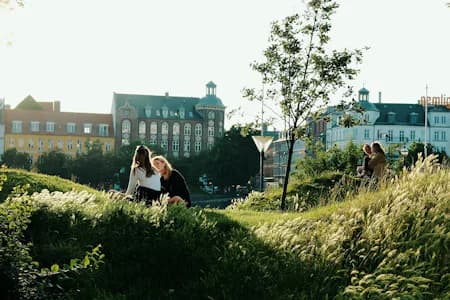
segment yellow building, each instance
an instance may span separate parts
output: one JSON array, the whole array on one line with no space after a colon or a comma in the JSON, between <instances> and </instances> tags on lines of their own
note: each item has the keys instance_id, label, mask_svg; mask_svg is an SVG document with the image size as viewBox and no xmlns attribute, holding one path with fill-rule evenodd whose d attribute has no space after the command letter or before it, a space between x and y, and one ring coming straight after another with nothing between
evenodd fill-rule
<instances>
[{"instance_id":1,"label":"yellow building","mask_svg":"<svg viewBox=\"0 0 450 300\"><path fill-rule=\"evenodd\" d=\"M85 143L88 141L94 141L99 140L103 145L103 152L109 152L114 151L114 134L112 124L112 114L106 114L63 112L60 111L60 102L38 102L28 95L15 109L5 109L4 113L5 127L5 131L4 144L5 150L15 148L20 152L25 152L31 155L34 163L41 154L54 150L59 150L64 153L73 156L86 150Z\"/></svg>"}]
</instances>

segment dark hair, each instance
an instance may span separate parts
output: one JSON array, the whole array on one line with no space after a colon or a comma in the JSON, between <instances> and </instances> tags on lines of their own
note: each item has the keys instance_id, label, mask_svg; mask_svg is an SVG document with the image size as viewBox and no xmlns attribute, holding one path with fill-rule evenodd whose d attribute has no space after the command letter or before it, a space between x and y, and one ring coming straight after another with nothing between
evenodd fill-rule
<instances>
[{"instance_id":1,"label":"dark hair","mask_svg":"<svg viewBox=\"0 0 450 300\"><path fill-rule=\"evenodd\" d=\"M378 153L383 153L381 154L385 155L385 153L380 143L378 142L373 142L372 145L373 152Z\"/></svg>"},{"instance_id":2,"label":"dark hair","mask_svg":"<svg viewBox=\"0 0 450 300\"><path fill-rule=\"evenodd\" d=\"M143 168L146 172L146 177L150 177L151 175L155 174L154 170L151 164L150 158L152 153L149 148L144 145L139 145L141 146L137 146L133 157L131 168L135 175L135 169L139 167Z\"/></svg>"}]
</instances>

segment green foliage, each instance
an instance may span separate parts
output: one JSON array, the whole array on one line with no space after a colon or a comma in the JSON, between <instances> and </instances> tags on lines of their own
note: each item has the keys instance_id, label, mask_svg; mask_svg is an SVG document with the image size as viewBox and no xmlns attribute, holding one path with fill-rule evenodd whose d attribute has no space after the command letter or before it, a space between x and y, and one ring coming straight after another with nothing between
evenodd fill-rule
<instances>
[{"instance_id":1,"label":"green foliage","mask_svg":"<svg viewBox=\"0 0 450 300\"><path fill-rule=\"evenodd\" d=\"M2 161L2 165L4 165L10 168L16 168L28 170L31 170L32 163L32 159L30 155L27 153L19 152L14 148L10 149L8 149L3 153L1 161Z\"/></svg>"},{"instance_id":2,"label":"green foliage","mask_svg":"<svg viewBox=\"0 0 450 300\"><path fill-rule=\"evenodd\" d=\"M311 177L305 177L301 179L292 179L288 186L285 209L288 211L305 211L318 205L327 205L330 201L341 200L346 196L347 191L355 189L356 182L343 183L342 179L344 175L339 172L324 172L319 175ZM227 209L250 210L262 211L273 210L278 210L281 204L282 188L269 188L264 193L256 192L252 192L249 196L244 199L236 199Z\"/></svg>"},{"instance_id":3,"label":"green foliage","mask_svg":"<svg viewBox=\"0 0 450 300\"><path fill-rule=\"evenodd\" d=\"M66 179L70 178L71 172L70 173L71 160L70 156L65 154L60 151L53 151L43 153L39 158L36 165L38 172L50 175L56 175Z\"/></svg>"},{"instance_id":4,"label":"green foliage","mask_svg":"<svg viewBox=\"0 0 450 300\"><path fill-rule=\"evenodd\" d=\"M295 170L294 177L303 178L312 176L313 177L317 176L323 172L341 172L347 174L355 174L357 166L363 155L363 153L360 147L351 142L346 145L346 147L341 151L336 145L326 152L319 147L314 147L312 155L306 157L297 161Z\"/></svg>"},{"instance_id":5,"label":"green foliage","mask_svg":"<svg viewBox=\"0 0 450 300\"><path fill-rule=\"evenodd\" d=\"M9 179L4 182L1 190L0 191L0 202L3 202L13 191L16 186L26 187L27 188L23 191L29 194L36 192L40 192L44 189L51 191L70 191L73 189L78 191L87 190L94 193L95 191L85 186L80 185L56 176L51 176L29 172L22 170L9 169L5 168L0 168L0 177L5 176Z\"/></svg>"},{"instance_id":6,"label":"green foliage","mask_svg":"<svg viewBox=\"0 0 450 300\"><path fill-rule=\"evenodd\" d=\"M47 191L31 196L34 207L25 236L35 242L29 253L50 271L61 271L62 266L73 257L84 257L86 250L101 242L104 258L98 269L86 272L75 280L62 281L66 290L80 290L78 294L69 294L68 298L93 299L297 299L444 299L450 291L449 266L450 203L448 197L450 190L450 171L427 161L426 169L420 161L411 173L404 173L397 179L379 186L377 191L364 192L350 198L338 208L317 214L311 218L298 213L298 218L282 221L283 214L278 214L280 221L265 222L252 227L241 225L218 211L210 212L176 206L168 207L164 204L150 207L118 199L109 199L103 194L92 194L85 192L51 193ZM78 261L82 264L90 262L89 258Z\"/></svg>"}]
</instances>

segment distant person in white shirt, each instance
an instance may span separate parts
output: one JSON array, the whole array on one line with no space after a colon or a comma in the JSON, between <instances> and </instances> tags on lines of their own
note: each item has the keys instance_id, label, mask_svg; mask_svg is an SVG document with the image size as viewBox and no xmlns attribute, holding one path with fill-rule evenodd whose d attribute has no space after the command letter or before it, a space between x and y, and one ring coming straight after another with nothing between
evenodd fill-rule
<instances>
[{"instance_id":1,"label":"distant person in white shirt","mask_svg":"<svg viewBox=\"0 0 450 300\"><path fill-rule=\"evenodd\" d=\"M151 150L144 145L139 145L136 149L133 157L130 174L128 186L126 194L133 196L134 200L139 201L144 201L150 204L155 200L159 200L161 189L160 175L152 166L150 156L151 158Z\"/></svg>"}]
</instances>

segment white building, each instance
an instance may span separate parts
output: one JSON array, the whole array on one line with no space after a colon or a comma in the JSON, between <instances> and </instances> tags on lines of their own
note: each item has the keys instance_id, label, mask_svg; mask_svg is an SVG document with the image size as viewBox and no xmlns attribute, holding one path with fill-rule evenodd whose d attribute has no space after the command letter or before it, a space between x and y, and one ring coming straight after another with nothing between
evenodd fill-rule
<instances>
[{"instance_id":1,"label":"white building","mask_svg":"<svg viewBox=\"0 0 450 300\"><path fill-rule=\"evenodd\" d=\"M351 141L357 145L371 142L379 140L387 150L389 146L402 147L407 147L414 141L423 143L425 140L425 109L423 105L417 104L382 103L380 98L377 104L369 101L369 91L363 87L359 92L358 102L364 109L364 113L348 112L340 111L333 107L329 107L326 114L329 118L326 129L326 148L328 149L335 145L342 149ZM433 145L435 150L449 152L450 148L450 106L445 102L433 102L428 105L427 142ZM361 121L360 125L353 126L347 128L341 124L341 118L348 114Z\"/></svg>"}]
</instances>

